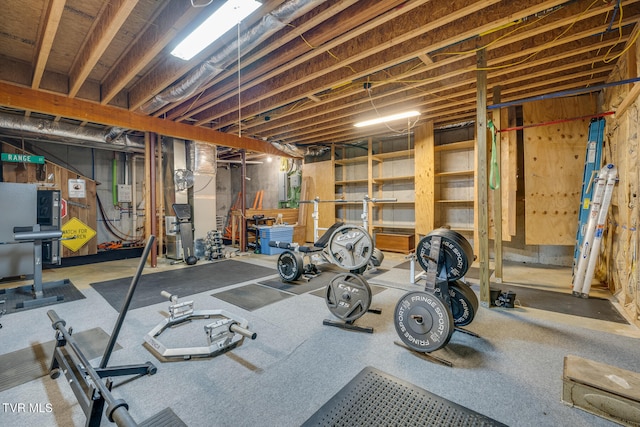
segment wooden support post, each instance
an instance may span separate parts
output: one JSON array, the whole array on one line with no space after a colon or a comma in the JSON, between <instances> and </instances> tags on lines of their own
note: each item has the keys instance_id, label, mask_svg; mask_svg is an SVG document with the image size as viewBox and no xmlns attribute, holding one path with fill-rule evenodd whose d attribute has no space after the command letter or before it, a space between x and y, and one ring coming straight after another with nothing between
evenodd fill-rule
<instances>
[{"instance_id":1,"label":"wooden support post","mask_svg":"<svg viewBox=\"0 0 640 427\"><path fill-rule=\"evenodd\" d=\"M156 142L156 151L155 155L157 172L156 176L157 184L154 188L157 195L157 217L159 225L155 234L156 238L156 256L158 255L157 251L159 250L159 255L163 256L164 238L164 180L161 178L165 175L162 170L162 143Z\"/></svg>"},{"instance_id":2,"label":"wooden support post","mask_svg":"<svg viewBox=\"0 0 640 427\"><path fill-rule=\"evenodd\" d=\"M155 189L156 181L156 160L155 158L156 154L157 134L153 133L149 133L149 140L148 150L149 154L149 189L150 195L149 210L147 214L150 218L150 233L155 236L157 232L157 210L156 187ZM151 250L151 267L157 267L157 245L154 244Z\"/></svg>"},{"instance_id":3,"label":"wooden support post","mask_svg":"<svg viewBox=\"0 0 640 427\"><path fill-rule=\"evenodd\" d=\"M147 239L152 234L151 229L151 214L152 210L151 199L151 183L150 166L151 162L150 141L150 132L145 132L145 140L144 163L144 196L145 206L144 213L145 211L144 220L144 235Z\"/></svg>"},{"instance_id":4,"label":"wooden support post","mask_svg":"<svg viewBox=\"0 0 640 427\"><path fill-rule=\"evenodd\" d=\"M383 198L382 194L377 195L373 194L373 158L372 160L373 152L373 141L372 137L368 137L368 178L367 180L368 184L367 195L372 198L378 197ZM373 207L371 203L367 203L367 214L369 219L368 222L368 229L367 231L374 240L375 243L375 238L373 230L373 220L372 222ZM378 219L382 221L382 217Z\"/></svg>"},{"instance_id":5,"label":"wooden support post","mask_svg":"<svg viewBox=\"0 0 640 427\"><path fill-rule=\"evenodd\" d=\"M501 283L503 278L502 223L503 223L502 208L502 186L499 177L498 179L499 185L493 190L494 240L495 267L494 268L496 281ZM499 109L492 112L492 120L494 127L493 132L496 132L496 141L495 153L498 170L493 172L499 174L496 176L501 177L502 168L501 151L501 139L500 135L497 131L501 128L501 111ZM493 90L493 104L499 104L501 95L501 86L496 86Z\"/></svg>"},{"instance_id":6,"label":"wooden support post","mask_svg":"<svg viewBox=\"0 0 640 427\"><path fill-rule=\"evenodd\" d=\"M241 186L240 223L240 240L239 244L241 252L246 252L247 250L246 217L245 219L246 209L246 153L243 149L241 152Z\"/></svg>"},{"instance_id":7,"label":"wooden support post","mask_svg":"<svg viewBox=\"0 0 640 427\"><path fill-rule=\"evenodd\" d=\"M479 264L480 276L480 300L483 306L490 307L489 256L488 233L488 193L487 164L487 91L486 53L484 48L477 52L477 108L476 124L477 142L477 163L478 167L477 171L478 231Z\"/></svg>"}]
</instances>

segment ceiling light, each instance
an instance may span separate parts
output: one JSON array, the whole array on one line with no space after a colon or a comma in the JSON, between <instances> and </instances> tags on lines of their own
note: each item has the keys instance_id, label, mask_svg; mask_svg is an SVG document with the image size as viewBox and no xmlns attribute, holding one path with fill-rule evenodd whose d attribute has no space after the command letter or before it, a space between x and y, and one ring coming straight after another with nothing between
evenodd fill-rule
<instances>
[{"instance_id":1,"label":"ceiling light","mask_svg":"<svg viewBox=\"0 0 640 427\"><path fill-rule=\"evenodd\" d=\"M261 3L254 0L228 0L181 42L177 46L170 54L184 60L189 60L199 53L208 46L261 6Z\"/></svg>"},{"instance_id":2,"label":"ceiling light","mask_svg":"<svg viewBox=\"0 0 640 427\"><path fill-rule=\"evenodd\" d=\"M406 111L408 112L399 113L387 116L377 118L360 122L353 125L356 127L362 127L382 123L399 119L406 118L415 117L421 114L417 111Z\"/></svg>"}]
</instances>

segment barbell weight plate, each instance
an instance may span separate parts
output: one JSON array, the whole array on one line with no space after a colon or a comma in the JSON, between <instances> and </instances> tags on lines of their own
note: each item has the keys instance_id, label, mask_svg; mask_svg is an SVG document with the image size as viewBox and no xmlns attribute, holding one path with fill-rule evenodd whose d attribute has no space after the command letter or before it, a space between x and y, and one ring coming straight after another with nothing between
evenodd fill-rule
<instances>
[{"instance_id":1,"label":"barbell weight plate","mask_svg":"<svg viewBox=\"0 0 640 427\"><path fill-rule=\"evenodd\" d=\"M370 306L372 298L372 292L367 282L362 276L351 273L342 273L335 276L329 283L326 288L325 295L325 301L330 312L338 318L346 322L350 322L354 321L366 313Z\"/></svg>"},{"instance_id":2,"label":"barbell weight plate","mask_svg":"<svg viewBox=\"0 0 640 427\"><path fill-rule=\"evenodd\" d=\"M466 326L472 322L478 310L478 302L477 297L471 288L461 281L455 281L448 284L451 309L453 320L455 326ZM435 294L440 298L440 286L435 286Z\"/></svg>"},{"instance_id":3,"label":"barbell weight plate","mask_svg":"<svg viewBox=\"0 0 640 427\"><path fill-rule=\"evenodd\" d=\"M439 262L445 265L448 279L452 281L460 279L465 275L474 259L473 249L467 239L463 236L455 231L444 228L440 228L432 231L420 240L416 249L416 257L419 264L425 272L429 270L429 257L431 246L431 241L435 235L441 237L440 258Z\"/></svg>"},{"instance_id":4,"label":"barbell weight plate","mask_svg":"<svg viewBox=\"0 0 640 427\"><path fill-rule=\"evenodd\" d=\"M429 353L444 347L449 341L454 330L454 321L450 310L436 295L426 292L409 292L398 301L394 313L394 325L401 340L410 348L419 352Z\"/></svg>"},{"instance_id":5,"label":"barbell weight plate","mask_svg":"<svg viewBox=\"0 0 640 427\"><path fill-rule=\"evenodd\" d=\"M298 253L290 251L285 251L279 255L277 262L277 270L283 282L291 282L299 279L302 275L304 266L302 256Z\"/></svg>"},{"instance_id":6,"label":"barbell weight plate","mask_svg":"<svg viewBox=\"0 0 640 427\"><path fill-rule=\"evenodd\" d=\"M379 267L384 259L384 253L380 250L376 248L374 248L372 252L371 261L371 262L375 267Z\"/></svg>"},{"instance_id":7,"label":"barbell weight plate","mask_svg":"<svg viewBox=\"0 0 640 427\"><path fill-rule=\"evenodd\" d=\"M331 261L336 265L346 270L353 271L367 265L371 257L373 249L373 243L370 235L365 229L359 226L345 224L339 227L332 233L327 246L327 250Z\"/></svg>"},{"instance_id":8,"label":"barbell weight plate","mask_svg":"<svg viewBox=\"0 0 640 427\"><path fill-rule=\"evenodd\" d=\"M464 293L468 300L470 301L473 308L476 313L478 312L479 302L478 298L476 294L469 285L461 280L455 282L458 287L462 293Z\"/></svg>"}]
</instances>

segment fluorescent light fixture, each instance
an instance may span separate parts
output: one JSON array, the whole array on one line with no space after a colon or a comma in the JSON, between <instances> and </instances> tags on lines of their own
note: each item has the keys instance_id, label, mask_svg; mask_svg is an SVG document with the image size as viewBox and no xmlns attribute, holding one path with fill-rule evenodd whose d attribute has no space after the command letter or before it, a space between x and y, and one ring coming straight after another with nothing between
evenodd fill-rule
<instances>
[{"instance_id":1,"label":"fluorescent light fixture","mask_svg":"<svg viewBox=\"0 0 640 427\"><path fill-rule=\"evenodd\" d=\"M395 120L406 118L415 117L421 114L417 111L406 111L408 112L399 113L391 115L360 122L353 125L356 127L362 127L382 123Z\"/></svg>"},{"instance_id":2,"label":"fluorescent light fixture","mask_svg":"<svg viewBox=\"0 0 640 427\"><path fill-rule=\"evenodd\" d=\"M253 0L228 0L197 28L182 41L176 47L170 54L184 60L190 60L208 46L261 6L260 2Z\"/></svg>"}]
</instances>

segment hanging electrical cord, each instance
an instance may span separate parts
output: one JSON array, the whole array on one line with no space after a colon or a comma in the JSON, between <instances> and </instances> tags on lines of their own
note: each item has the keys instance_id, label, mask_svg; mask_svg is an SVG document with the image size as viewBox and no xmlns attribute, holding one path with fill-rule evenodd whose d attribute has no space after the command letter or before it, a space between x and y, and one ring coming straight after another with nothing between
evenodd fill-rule
<instances>
[{"instance_id":1,"label":"hanging electrical cord","mask_svg":"<svg viewBox=\"0 0 640 427\"><path fill-rule=\"evenodd\" d=\"M398 135L402 135L410 133L410 130L413 129L419 120L419 115L412 124L408 118L407 123L407 129L402 130L398 130L394 129L386 123L384 123L385 127ZM382 117L380 113L375 105L371 96L371 89L366 89L367 95L368 93L369 100L378 117Z\"/></svg>"},{"instance_id":2,"label":"hanging electrical cord","mask_svg":"<svg viewBox=\"0 0 640 427\"><path fill-rule=\"evenodd\" d=\"M117 230L115 226L105 213L104 207L97 193L96 195L97 202L100 214L106 229L110 233L119 240L123 242L138 243L142 241L143 237L130 236L129 234L123 234L121 231Z\"/></svg>"},{"instance_id":3,"label":"hanging electrical cord","mask_svg":"<svg viewBox=\"0 0 640 427\"><path fill-rule=\"evenodd\" d=\"M240 137L242 136L241 111L241 62L240 54L241 56L240 41L240 26L242 22L238 21L237 28L237 69L238 91L238 136Z\"/></svg>"}]
</instances>

